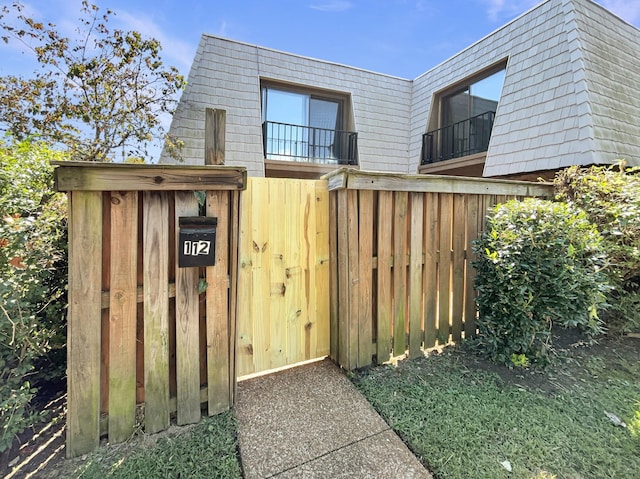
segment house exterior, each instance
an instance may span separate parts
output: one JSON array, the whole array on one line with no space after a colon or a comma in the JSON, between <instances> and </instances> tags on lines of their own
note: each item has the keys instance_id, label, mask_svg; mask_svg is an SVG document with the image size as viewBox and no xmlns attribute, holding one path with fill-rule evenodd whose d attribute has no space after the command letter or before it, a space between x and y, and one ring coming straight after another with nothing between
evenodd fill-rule
<instances>
[{"instance_id":1,"label":"house exterior","mask_svg":"<svg viewBox=\"0 0 640 479\"><path fill-rule=\"evenodd\" d=\"M557 169L572 165L610 164L624 158L629 165L640 165L640 35L640 31L590 0L547 0L415 79L404 79L203 34L184 91L169 132L184 140L183 158L186 164L203 164L204 156L205 108L226 109L226 164L247 167L249 175L315 177L343 165L376 171L445 174L526 179L552 175ZM170 161L164 153L160 162Z\"/></svg>"}]
</instances>

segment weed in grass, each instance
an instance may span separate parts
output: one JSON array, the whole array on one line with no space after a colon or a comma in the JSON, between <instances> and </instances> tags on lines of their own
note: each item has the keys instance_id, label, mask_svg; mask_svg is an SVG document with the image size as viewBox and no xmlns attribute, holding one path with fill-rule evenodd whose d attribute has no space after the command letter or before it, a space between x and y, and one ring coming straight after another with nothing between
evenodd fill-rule
<instances>
[{"instance_id":1,"label":"weed in grass","mask_svg":"<svg viewBox=\"0 0 640 479\"><path fill-rule=\"evenodd\" d=\"M355 384L438 479L486 478L561 479L640 478L640 365L637 349L612 347L577 351L572 359L545 373L533 372L512 371L499 375L490 366L485 368L470 355L454 351L422 359L400 363L398 367L384 367L373 369L354 378ZM615 427L604 412L612 411L628 424L628 428ZM511 474L500 464L508 460L512 466Z\"/></svg>"}]
</instances>

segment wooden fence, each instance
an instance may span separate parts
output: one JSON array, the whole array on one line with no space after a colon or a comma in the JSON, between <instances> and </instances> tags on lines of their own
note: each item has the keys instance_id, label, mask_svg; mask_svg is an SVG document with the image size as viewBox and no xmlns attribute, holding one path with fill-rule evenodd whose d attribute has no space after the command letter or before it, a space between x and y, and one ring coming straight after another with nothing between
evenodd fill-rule
<instances>
[{"instance_id":1,"label":"wooden fence","mask_svg":"<svg viewBox=\"0 0 640 479\"><path fill-rule=\"evenodd\" d=\"M435 176L416 176L361 172L356 170L342 169L328 175L330 198L330 275L331 295L330 356L340 365L348 370L386 361L392 357L407 354L410 358L420 355L422 350L475 334L476 309L474 299L471 243L482 231L488 207L508 199L535 196L552 196L553 186L534 183Z\"/></svg>"},{"instance_id":2,"label":"wooden fence","mask_svg":"<svg viewBox=\"0 0 640 479\"><path fill-rule=\"evenodd\" d=\"M237 376L248 375L328 355L329 351L329 216L327 181L299 180L273 178L249 178L246 191L242 192L240 228L237 340Z\"/></svg>"},{"instance_id":3,"label":"wooden fence","mask_svg":"<svg viewBox=\"0 0 640 479\"><path fill-rule=\"evenodd\" d=\"M235 300L236 292L239 192L247 184L244 168L71 163L63 162L56 167L56 188L69 194L69 263L67 457L74 457L97 448L101 431L106 431L110 442L120 442L129 438L140 423L151 433L167 428L174 412L178 425L200 421L202 402L207 403L208 413L215 414L233 405L235 381ZM200 215L202 208L205 215L217 217L216 266L179 268L175 259L179 217ZM201 191L206 204L200 207L194 191Z\"/></svg>"},{"instance_id":4,"label":"wooden fence","mask_svg":"<svg viewBox=\"0 0 640 479\"><path fill-rule=\"evenodd\" d=\"M142 424L151 433L168 428L172 414L179 425L199 421L203 402L211 415L233 406L237 377L327 355L348 370L406 354L413 358L426 348L471 335L476 331L471 243L482 229L488 206L509 198L552 195L551 186L521 182L429 176L411 176L338 170L321 181L247 178L244 168L212 166L169 166L77 163L61 162L56 169L56 188L69 194L69 276L67 455L73 458L96 448L102 433L113 443L125 440ZM179 217L202 216L217 217L216 265L184 268L178 266Z\"/></svg>"}]
</instances>

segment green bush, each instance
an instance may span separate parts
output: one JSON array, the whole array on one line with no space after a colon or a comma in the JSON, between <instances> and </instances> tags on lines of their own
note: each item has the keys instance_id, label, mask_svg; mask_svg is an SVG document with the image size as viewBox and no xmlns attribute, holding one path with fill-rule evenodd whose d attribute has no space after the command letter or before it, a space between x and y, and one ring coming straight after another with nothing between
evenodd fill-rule
<instances>
[{"instance_id":1,"label":"green bush","mask_svg":"<svg viewBox=\"0 0 640 479\"><path fill-rule=\"evenodd\" d=\"M63 351L66 333L65 324L67 258L66 249L66 201L64 195L53 193L53 177L49 159L64 159L61 153L55 152L43 145L29 142L16 143L0 141L0 421L2 428L0 435L0 453L10 447L14 436L37 420L37 414L30 411L29 404L35 393L38 380L50 379L52 374L64 372L64 362L56 364L47 361L50 350Z\"/></svg>"},{"instance_id":2,"label":"green bush","mask_svg":"<svg viewBox=\"0 0 640 479\"><path fill-rule=\"evenodd\" d=\"M612 167L596 166L588 168L572 167L564 170L557 174L555 181L558 198L586 212L590 221L596 225L603 238L603 247L607 255L608 265L606 272L612 287L606 300L611 305L605 316L607 320L607 327L615 331L640 331L640 168L624 168L624 164Z\"/></svg>"},{"instance_id":3,"label":"green bush","mask_svg":"<svg viewBox=\"0 0 640 479\"><path fill-rule=\"evenodd\" d=\"M477 271L474 285L479 294L477 300L479 311L477 346L491 360L507 364L511 362L520 364L543 363L548 360L551 346L551 330L553 326L578 327L591 336L602 331L597 309L602 305L607 285L603 271L604 259L600 253L601 237L583 212L574 212L566 204L534 199L511 201L494 207L487 222L486 232L473 244L477 259L473 264Z\"/></svg>"}]
</instances>

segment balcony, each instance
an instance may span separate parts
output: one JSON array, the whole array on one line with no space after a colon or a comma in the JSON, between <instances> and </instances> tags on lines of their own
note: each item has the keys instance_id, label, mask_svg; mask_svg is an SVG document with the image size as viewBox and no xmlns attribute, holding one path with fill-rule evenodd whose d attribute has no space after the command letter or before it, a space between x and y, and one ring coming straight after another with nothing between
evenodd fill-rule
<instances>
[{"instance_id":1,"label":"balcony","mask_svg":"<svg viewBox=\"0 0 640 479\"><path fill-rule=\"evenodd\" d=\"M421 165L426 165L442 161L468 156L487 151L495 116L495 111L489 111L424 134L422 140L422 150Z\"/></svg>"},{"instance_id":2,"label":"balcony","mask_svg":"<svg viewBox=\"0 0 640 479\"><path fill-rule=\"evenodd\" d=\"M288 161L324 165L357 165L357 133L353 132L327 129L267 121L262 124L263 132L263 145L265 160Z\"/></svg>"}]
</instances>

